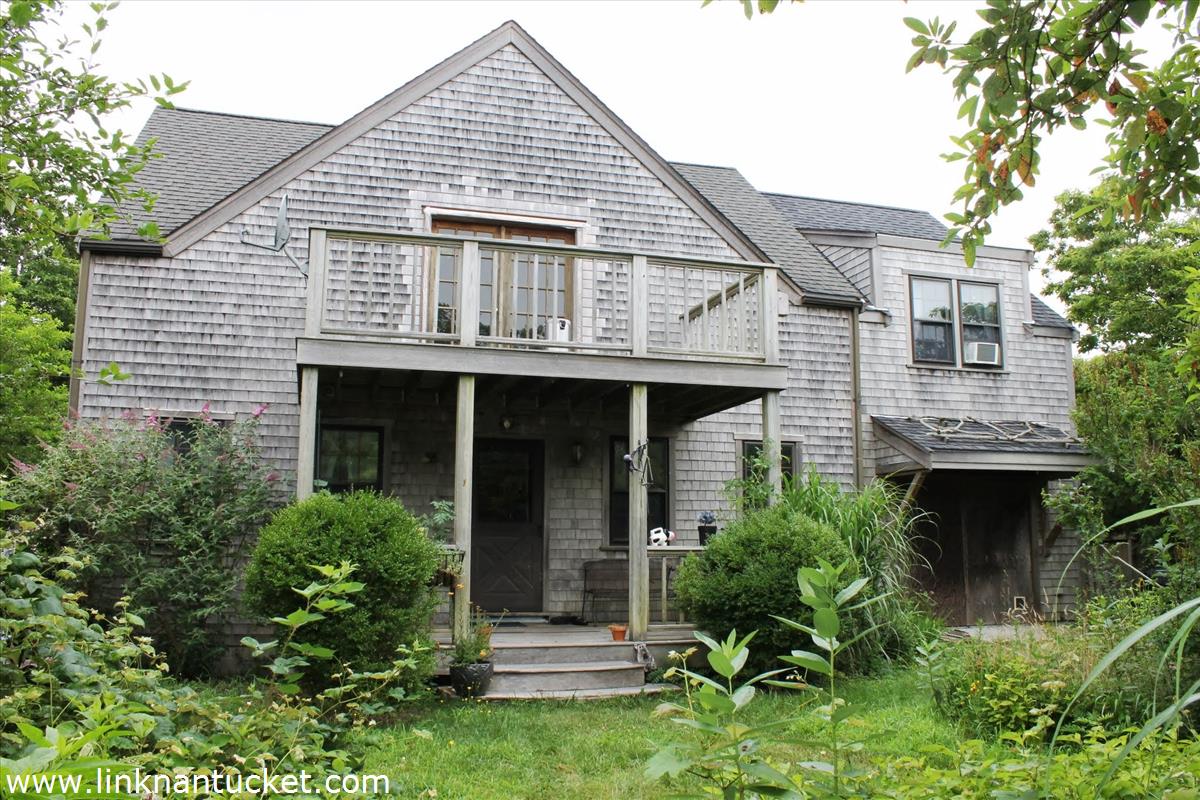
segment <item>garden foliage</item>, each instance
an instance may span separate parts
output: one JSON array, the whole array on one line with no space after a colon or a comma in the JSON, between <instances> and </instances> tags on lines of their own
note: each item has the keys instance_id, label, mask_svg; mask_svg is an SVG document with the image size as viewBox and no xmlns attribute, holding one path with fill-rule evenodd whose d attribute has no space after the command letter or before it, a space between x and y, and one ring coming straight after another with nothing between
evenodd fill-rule
<instances>
[{"instance_id":1,"label":"garden foliage","mask_svg":"<svg viewBox=\"0 0 1200 800\"><path fill-rule=\"evenodd\" d=\"M1033 629L1009 641L969 640L944 647L932 680L935 698L942 712L977 735L1021 734L1028 738L1047 739L1061 720L1062 730L1083 735L1094 729L1121 731L1142 723L1170 705L1175 698L1177 676L1184 687L1200 677L1200 662L1191 651L1180 661L1162 658L1170 644L1173 632L1164 628L1138 642L1100 672L1085 690L1087 678L1126 635L1172 607L1167 591L1161 590L1129 591L1118 596L1092 598L1073 625Z\"/></svg>"},{"instance_id":2,"label":"garden foliage","mask_svg":"<svg viewBox=\"0 0 1200 800\"><path fill-rule=\"evenodd\" d=\"M69 335L52 315L32 308L21 302L18 283L0 268L0 362L0 474L10 471L13 459L28 460L35 458L40 449L39 442L53 440L61 433L63 420L67 412L68 379L70 366Z\"/></svg>"},{"instance_id":3,"label":"garden foliage","mask_svg":"<svg viewBox=\"0 0 1200 800\"><path fill-rule=\"evenodd\" d=\"M372 669L389 662L397 646L427 639L436 598L430 582L438 564L437 547L427 536L420 522L397 501L369 491L335 495L323 492L280 509L262 530L245 575L245 601L251 610L264 617L282 616L294 607L296 596L292 587L306 585L311 578L311 565L349 561L358 565L357 578L367 585L354 608L332 619L313 622L301 632L298 641L336 651L339 660L358 669Z\"/></svg>"},{"instance_id":4,"label":"garden foliage","mask_svg":"<svg viewBox=\"0 0 1200 800\"><path fill-rule=\"evenodd\" d=\"M343 672L332 688L313 696L293 692L295 672L310 668L306 657L291 661L285 674L243 685L229 695L177 683L148 638L138 634L143 621L120 603L109 618L86 609L87 596L69 589L86 569L86 558L67 547L51 557L37 555L17 536L0 532L0 732L0 771L38 773L82 771L89 778L100 765L115 772L137 765L147 771L188 773L215 768L286 774L306 770L314 779L361 768L362 724L394 708L398 699L407 697L397 689L422 658L422 651L399 647L384 670L369 674ZM351 565L314 570L315 581L299 588L298 601L306 592L317 605L332 599L331 615L345 611L356 585L348 581ZM299 625L294 620L283 623L286 631ZM315 662L326 654L309 654Z\"/></svg>"},{"instance_id":5,"label":"garden foliage","mask_svg":"<svg viewBox=\"0 0 1200 800\"><path fill-rule=\"evenodd\" d=\"M1112 522L1146 508L1164 506L1200 496L1200 404L1187 402L1187 381L1175 372L1175 358L1165 351L1139 353L1115 352L1076 364L1077 406L1075 419L1079 432L1099 462L1083 471L1073 485L1049 499L1064 524L1077 530L1088 540ZM1136 566L1149 578L1167 585L1176 603L1200 591L1200 508L1181 508L1121 527L1120 533L1132 539ZM1108 592L1129 579L1117 567L1108 537L1101 537L1088 552L1099 591Z\"/></svg>"},{"instance_id":6,"label":"garden foliage","mask_svg":"<svg viewBox=\"0 0 1200 800\"><path fill-rule=\"evenodd\" d=\"M904 503L904 492L895 484L885 480L875 480L854 491L845 490L837 482L821 476L813 466L805 474L787 482L780 501L800 514L832 526L849 546L860 576L867 579L867 597L879 598L861 612L869 626L878 626L867 640L883 658L907 661L915 656L917 647L937 631L939 626L926 611L929 604L913 582L912 575L920 557L915 547L918 523L926 516Z\"/></svg>"},{"instance_id":7,"label":"garden foliage","mask_svg":"<svg viewBox=\"0 0 1200 800\"><path fill-rule=\"evenodd\" d=\"M904 505L901 493L887 482L876 481L857 491L846 491L811 468L804 476L786 480L777 505L765 506L769 494L756 476L765 475L763 465L752 463L749 478L729 483L729 495L742 498L738 516L708 543L706 550L685 560L676 579L676 593L687 616L711 636L723 637L731 630L758 631L757 661L751 665L761 671L773 662L769 652L790 650L797 636L775 617L797 618L803 605L797 592L777 587L793 585L797 571L821 558L833 563L850 562L844 579L866 578L865 595L879 600L855 612L857 620L872 631L845 656L851 671L866 673L891 660L908 661L916 655L917 647L937 629L909 577L917 555L913 546L914 524L920 517Z\"/></svg>"},{"instance_id":8,"label":"garden foliage","mask_svg":"<svg viewBox=\"0 0 1200 800\"><path fill-rule=\"evenodd\" d=\"M143 618L155 644L182 675L207 674L224 651L219 629L234 606L237 568L242 550L270 515L275 475L263 466L256 440L257 418L225 425L207 418L191 420L183 430L169 428L166 420L150 417L140 422L129 417L114 422L80 423L65 432L60 442L44 450L35 466L19 464L15 478L5 487L8 494L35 523L31 535L39 552L53 554L69 546L86 557L88 567L80 573L80 585L99 609L111 610L117 597L129 596L129 610Z\"/></svg>"},{"instance_id":9,"label":"garden foliage","mask_svg":"<svg viewBox=\"0 0 1200 800\"><path fill-rule=\"evenodd\" d=\"M852 558L850 549L833 527L806 517L784 503L746 512L709 540L705 551L689 556L679 568L675 585L677 597L687 618L712 637L724 638L730 631L756 632L758 645L749 666L759 672L776 665L776 653L791 651L798 639L797 632L776 620L775 616L798 618L805 607L793 586L798 569L824 558L841 562Z\"/></svg>"},{"instance_id":10,"label":"garden foliage","mask_svg":"<svg viewBox=\"0 0 1200 800\"><path fill-rule=\"evenodd\" d=\"M1098 727L1061 734L1050 748L1044 747L1053 711L1038 719L1030 729L1002 734L1003 746L975 738L957 747L913 742L912 755L884 759L870 753L870 741L849 739L843 731L855 728L854 708L836 694L837 654L866 631L843 625L850 617L843 613L866 584L860 579L834 594L829 587L840 584L836 569L826 563L797 576L810 611L791 623L807 633L817 652L796 650L781 659L812 674L828 677L828 689L813 689L824 704L817 710L828 726L819 744L831 760L798 760L789 718L745 725L746 710L758 697L756 686L776 680L766 673L739 685L737 677L750 659L750 635L739 641L735 634L720 642L698 634L716 678L674 667L667 676L682 678L685 703L664 703L656 713L673 716L682 726L680 740L666 743L647 764L646 774L668 783L671 790L692 792L697 782L703 794L727 798L774 797L801 799L861 797L916 798L1022 798L1029 800L1108 797L1193 799L1200 790L1200 739L1179 737L1172 726L1150 729L1140 741L1131 731ZM1042 663L1011 679L1027 683L1046 678ZM1038 700L1028 694L1012 698L1014 705ZM1069 702L1069 692L1058 696Z\"/></svg>"}]
</instances>

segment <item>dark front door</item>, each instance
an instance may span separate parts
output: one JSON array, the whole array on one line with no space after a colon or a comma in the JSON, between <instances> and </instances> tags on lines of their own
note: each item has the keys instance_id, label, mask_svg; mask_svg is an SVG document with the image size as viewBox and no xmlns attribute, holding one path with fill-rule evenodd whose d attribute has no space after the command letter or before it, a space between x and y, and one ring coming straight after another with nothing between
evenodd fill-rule
<instances>
[{"instance_id":1,"label":"dark front door","mask_svg":"<svg viewBox=\"0 0 1200 800\"><path fill-rule=\"evenodd\" d=\"M472 600L487 612L539 612L543 610L543 447L540 441L480 439L475 442L472 542Z\"/></svg>"}]
</instances>

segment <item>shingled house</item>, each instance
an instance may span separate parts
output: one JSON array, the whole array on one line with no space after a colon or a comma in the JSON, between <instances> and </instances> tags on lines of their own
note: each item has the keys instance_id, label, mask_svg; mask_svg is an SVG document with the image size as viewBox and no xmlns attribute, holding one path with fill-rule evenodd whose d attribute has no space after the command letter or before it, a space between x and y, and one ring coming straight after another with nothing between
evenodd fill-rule
<instances>
[{"instance_id":1,"label":"shingled house","mask_svg":"<svg viewBox=\"0 0 1200 800\"><path fill-rule=\"evenodd\" d=\"M1030 293L1028 251L985 247L968 270L957 247L939 247L945 229L924 212L760 193L734 169L668 163L515 23L507 23L338 126L177 109L154 111L141 135L163 154L138 176L159 198L154 214L166 243L142 241L126 228L107 241L84 241L76 363L87 374L114 360L134 377L116 385L74 384L72 407L89 419L138 408L181 417L209 408L235 416L268 402L261 432L266 453L301 498L317 488L375 487L421 511L438 498L456 502L455 540L467 554L466 595L485 608L523 614L626 618L636 639L677 618L669 597L670 570L683 553L700 546L697 515L724 507L722 488L763 440L778 443L771 477L811 465L849 487L882 475L902 482L939 520L928 532L933 573L925 578L952 622L994 621L1015 608L1048 610L1063 601L1043 588L1064 540L1052 541L1038 494L1048 481L1078 471L1087 458L1070 432L1072 328ZM670 547L647 547L647 531L662 526L679 534Z\"/></svg>"}]
</instances>

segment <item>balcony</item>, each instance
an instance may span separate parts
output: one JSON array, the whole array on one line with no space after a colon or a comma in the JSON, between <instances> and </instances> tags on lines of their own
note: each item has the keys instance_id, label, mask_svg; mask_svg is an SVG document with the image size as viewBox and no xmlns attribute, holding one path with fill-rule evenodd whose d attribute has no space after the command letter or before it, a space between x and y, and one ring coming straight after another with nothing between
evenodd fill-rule
<instances>
[{"instance_id":1,"label":"balcony","mask_svg":"<svg viewBox=\"0 0 1200 800\"><path fill-rule=\"evenodd\" d=\"M585 378L781 389L787 378L777 359L777 274L770 264L677 257L617 250L437 235L393 234L317 229L311 231L309 292L304 335L297 343L300 363Z\"/></svg>"}]
</instances>

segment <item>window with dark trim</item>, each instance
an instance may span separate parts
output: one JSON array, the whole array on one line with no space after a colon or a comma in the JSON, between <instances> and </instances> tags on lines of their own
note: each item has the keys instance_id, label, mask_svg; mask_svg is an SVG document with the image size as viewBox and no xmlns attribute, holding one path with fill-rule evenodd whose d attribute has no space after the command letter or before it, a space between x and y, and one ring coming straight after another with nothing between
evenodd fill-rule
<instances>
[{"instance_id":1,"label":"window with dark trim","mask_svg":"<svg viewBox=\"0 0 1200 800\"><path fill-rule=\"evenodd\" d=\"M959 281L960 334L963 345L964 360L970 359L969 347L972 342L995 344L998 352L1002 352L999 306L999 287L994 284L987 284Z\"/></svg>"},{"instance_id":2,"label":"window with dark trim","mask_svg":"<svg viewBox=\"0 0 1200 800\"><path fill-rule=\"evenodd\" d=\"M912 356L915 363L959 365L975 368L1002 366L1003 358L999 285L994 283L912 276L910 280L910 291L912 331Z\"/></svg>"},{"instance_id":3,"label":"window with dark trim","mask_svg":"<svg viewBox=\"0 0 1200 800\"><path fill-rule=\"evenodd\" d=\"M630 473L623 456L629 451L628 439L624 437L612 437L610 447L609 543L614 546L629 546L629 487ZM670 503L669 490L670 483L669 466L670 443L668 438L651 437L649 441L648 451L652 483L647 487L648 501L648 525L646 533L658 527L668 527Z\"/></svg>"},{"instance_id":4,"label":"window with dark trim","mask_svg":"<svg viewBox=\"0 0 1200 800\"><path fill-rule=\"evenodd\" d=\"M754 460L758 457L762 449L762 441L746 440L741 443L741 476L744 481L751 478L751 471ZM797 470L796 447L795 442L784 442L781 447L782 465L782 471L784 475L795 475Z\"/></svg>"},{"instance_id":5,"label":"window with dark trim","mask_svg":"<svg viewBox=\"0 0 1200 800\"><path fill-rule=\"evenodd\" d=\"M954 317L952 305L952 282L948 280L913 277L911 281L911 295L913 346L913 359L921 362L956 363L954 332Z\"/></svg>"},{"instance_id":6,"label":"window with dark trim","mask_svg":"<svg viewBox=\"0 0 1200 800\"><path fill-rule=\"evenodd\" d=\"M337 424L321 425L318 449L317 479L323 482L330 491L343 492L361 489L383 490L383 431L382 427Z\"/></svg>"},{"instance_id":7,"label":"window with dark trim","mask_svg":"<svg viewBox=\"0 0 1200 800\"><path fill-rule=\"evenodd\" d=\"M174 451L182 455L189 453L196 438L196 429L198 425L213 424L223 427L230 425L232 421L225 419L207 419L197 416L177 416L166 419L163 430L167 435Z\"/></svg>"}]
</instances>

